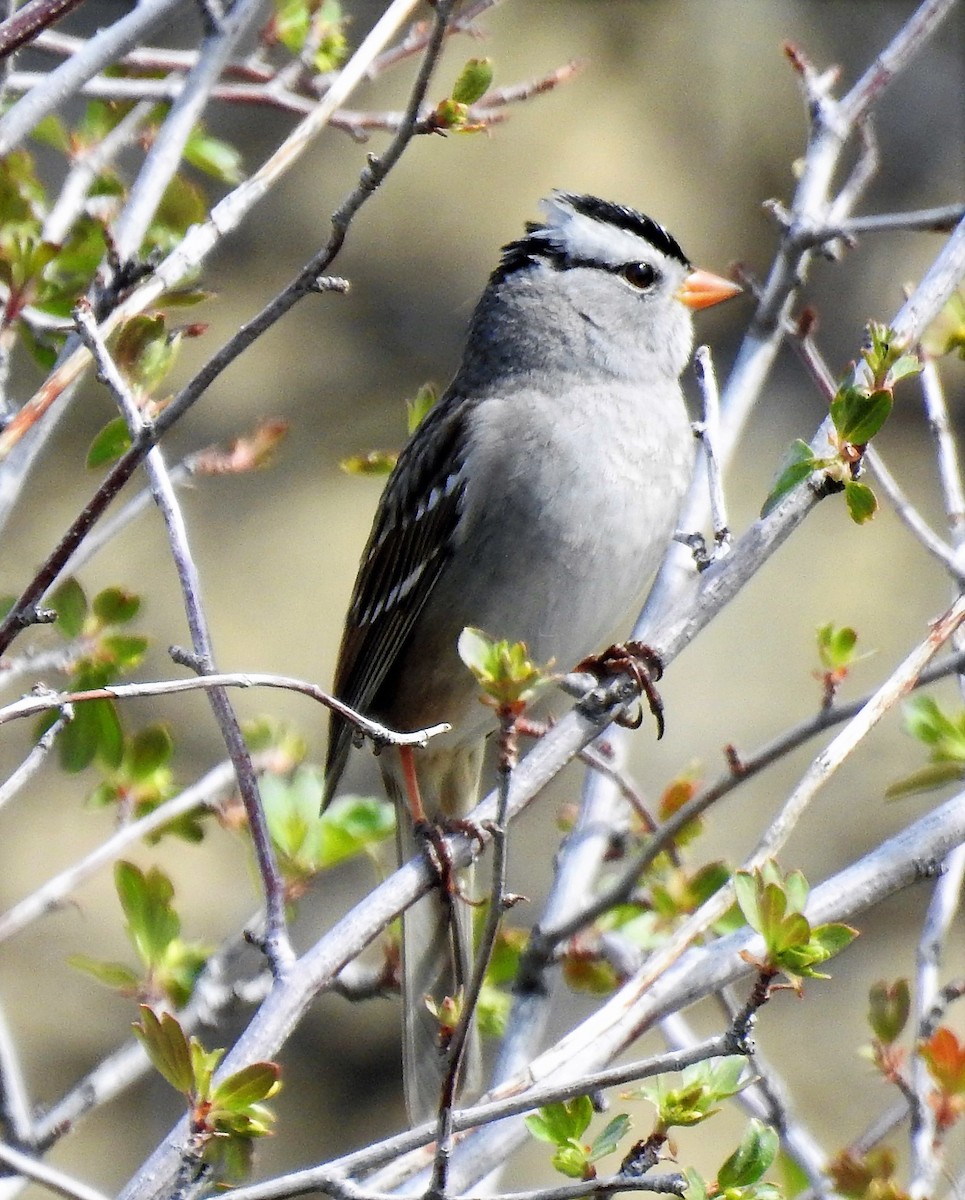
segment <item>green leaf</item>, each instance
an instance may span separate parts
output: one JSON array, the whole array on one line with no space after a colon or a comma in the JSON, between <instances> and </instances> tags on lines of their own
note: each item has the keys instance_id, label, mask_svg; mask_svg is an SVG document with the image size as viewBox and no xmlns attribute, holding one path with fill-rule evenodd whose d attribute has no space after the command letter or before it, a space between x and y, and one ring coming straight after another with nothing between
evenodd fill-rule
<instances>
[{"instance_id":1,"label":"green leaf","mask_svg":"<svg viewBox=\"0 0 965 1200\"><path fill-rule=\"evenodd\" d=\"M779 1141L776 1131L756 1119L751 1119L738 1149L727 1159L718 1172L718 1185L721 1190L746 1187L757 1182L773 1162L777 1152Z\"/></svg>"},{"instance_id":2,"label":"green leaf","mask_svg":"<svg viewBox=\"0 0 965 1200\"><path fill-rule=\"evenodd\" d=\"M845 496L851 518L856 524L862 524L873 518L877 510L877 500L871 488L864 484L852 480L845 483Z\"/></svg>"},{"instance_id":3,"label":"green leaf","mask_svg":"<svg viewBox=\"0 0 965 1200\"><path fill-rule=\"evenodd\" d=\"M554 1155L552 1161L554 1168L562 1174L570 1178L581 1179L585 1178L588 1164L586 1152L581 1145L569 1144L560 1148Z\"/></svg>"},{"instance_id":4,"label":"green leaf","mask_svg":"<svg viewBox=\"0 0 965 1200\"><path fill-rule=\"evenodd\" d=\"M931 696L922 694L909 698L904 707L904 718L907 731L914 737L932 748L932 758L937 761L949 761L965 764L965 709L961 709L955 719L948 716Z\"/></svg>"},{"instance_id":5,"label":"green leaf","mask_svg":"<svg viewBox=\"0 0 965 1200\"><path fill-rule=\"evenodd\" d=\"M890 1045L898 1038L906 1026L910 1011L911 998L908 980L901 978L890 984L880 980L872 985L869 991L869 1023L876 1038L885 1045Z\"/></svg>"},{"instance_id":6,"label":"green leaf","mask_svg":"<svg viewBox=\"0 0 965 1200\"><path fill-rule=\"evenodd\" d=\"M592 1142L589 1150L588 1161L592 1163L617 1150L622 1139L628 1134L631 1124L630 1117L626 1114L619 1114L612 1119Z\"/></svg>"},{"instance_id":7,"label":"green leaf","mask_svg":"<svg viewBox=\"0 0 965 1200\"><path fill-rule=\"evenodd\" d=\"M175 892L169 878L158 868L154 866L146 875L134 864L121 860L115 866L115 885L127 922L128 934L142 962L149 968L164 961L165 953L170 943L179 936L181 928L180 920L171 903Z\"/></svg>"},{"instance_id":8,"label":"green leaf","mask_svg":"<svg viewBox=\"0 0 965 1200\"><path fill-rule=\"evenodd\" d=\"M104 636L100 641L100 648L103 654L109 657L114 667L120 671L127 671L131 670L140 664L148 647L148 638L137 635L122 635L117 634Z\"/></svg>"},{"instance_id":9,"label":"green leaf","mask_svg":"<svg viewBox=\"0 0 965 1200\"><path fill-rule=\"evenodd\" d=\"M877 434L889 415L893 404L892 394L885 390L868 391L858 386L847 384L841 388L832 401L830 407L831 419L841 440L857 446L866 444Z\"/></svg>"},{"instance_id":10,"label":"green leaf","mask_svg":"<svg viewBox=\"0 0 965 1200\"><path fill-rule=\"evenodd\" d=\"M537 1113L526 1118L525 1123L531 1134L541 1140L563 1146L571 1139L581 1137L591 1122L593 1114L592 1102L588 1096L581 1096L569 1101L555 1103L541 1107Z\"/></svg>"},{"instance_id":11,"label":"green leaf","mask_svg":"<svg viewBox=\"0 0 965 1200\"><path fill-rule=\"evenodd\" d=\"M885 386L892 389L901 379L919 374L923 369L922 364L916 355L904 354L894 362L886 374Z\"/></svg>"},{"instance_id":12,"label":"green leaf","mask_svg":"<svg viewBox=\"0 0 965 1200\"><path fill-rule=\"evenodd\" d=\"M481 99L490 88L493 77L493 67L491 58L470 58L465 64L452 89L451 98L455 103L469 106Z\"/></svg>"},{"instance_id":13,"label":"green leaf","mask_svg":"<svg viewBox=\"0 0 965 1200\"><path fill-rule=\"evenodd\" d=\"M88 610L86 595L77 580L71 577L59 585L49 598L50 605L57 613L56 627L63 637L71 639L78 637L82 633Z\"/></svg>"},{"instance_id":14,"label":"green leaf","mask_svg":"<svg viewBox=\"0 0 965 1200\"><path fill-rule=\"evenodd\" d=\"M527 704L545 682L544 674L528 657L525 645L521 642L513 642L493 639L477 628L467 627L460 634L457 644L457 651L464 664L473 674L488 699L498 706L513 708Z\"/></svg>"},{"instance_id":15,"label":"green leaf","mask_svg":"<svg viewBox=\"0 0 965 1200\"><path fill-rule=\"evenodd\" d=\"M218 1048L207 1052L197 1038L191 1037L189 1044L189 1050L192 1074L194 1082L194 1092L199 1097L210 1099L212 1077L225 1052L224 1049Z\"/></svg>"},{"instance_id":16,"label":"green leaf","mask_svg":"<svg viewBox=\"0 0 965 1200\"><path fill-rule=\"evenodd\" d=\"M69 157L72 152L70 136L64 123L55 114L49 114L34 125L30 135L33 140L50 147Z\"/></svg>"},{"instance_id":17,"label":"green leaf","mask_svg":"<svg viewBox=\"0 0 965 1200\"><path fill-rule=\"evenodd\" d=\"M163 1013L160 1019L147 1005L140 1005L141 1020L133 1025L133 1031L147 1052L152 1063L162 1076L178 1091L190 1096L194 1089L195 1077L188 1042L177 1020L169 1013Z\"/></svg>"},{"instance_id":18,"label":"green leaf","mask_svg":"<svg viewBox=\"0 0 965 1200\"><path fill-rule=\"evenodd\" d=\"M185 144L184 152L185 158L196 168L221 182L231 185L237 184L243 179L242 156L237 148L225 140L212 136L201 130L194 130Z\"/></svg>"},{"instance_id":19,"label":"green leaf","mask_svg":"<svg viewBox=\"0 0 965 1200\"><path fill-rule=\"evenodd\" d=\"M708 1196L708 1192L706 1184L702 1177L697 1171L692 1168L687 1168L685 1174L687 1181L687 1187L684 1195L687 1200L707 1200Z\"/></svg>"},{"instance_id":20,"label":"green leaf","mask_svg":"<svg viewBox=\"0 0 965 1200\"><path fill-rule=\"evenodd\" d=\"M58 749L61 765L66 772L77 773L90 765L96 758L107 767L115 767L119 764L123 751L123 735L113 701L105 698L75 703L73 720L66 725L58 736Z\"/></svg>"},{"instance_id":21,"label":"green leaf","mask_svg":"<svg viewBox=\"0 0 965 1200\"><path fill-rule=\"evenodd\" d=\"M884 791L887 799L902 799L934 790L965 779L965 764L950 762L937 762L928 765L892 784Z\"/></svg>"},{"instance_id":22,"label":"green leaf","mask_svg":"<svg viewBox=\"0 0 965 1200\"><path fill-rule=\"evenodd\" d=\"M100 983L112 989L125 993L136 994L140 986L141 981L138 975L129 967L121 963L101 961L85 955L76 954L68 957L67 961L70 966L91 976Z\"/></svg>"},{"instance_id":23,"label":"green leaf","mask_svg":"<svg viewBox=\"0 0 965 1200\"><path fill-rule=\"evenodd\" d=\"M329 805L319 819L317 841L317 859L320 870L329 868L371 846L377 845L391 836L395 829L395 811L393 806L379 798L346 795L338 798Z\"/></svg>"},{"instance_id":24,"label":"green leaf","mask_svg":"<svg viewBox=\"0 0 965 1200\"><path fill-rule=\"evenodd\" d=\"M852 943L858 935L857 930L843 923L830 923L811 927L811 940L821 951L826 959L834 956L839 953Z\"/></svg>"},{"instance_id":25,"label":"green leaf","mask_svg":"<svg viewBox=\"0 0 965 1200\"><path fill-rule=\"evenodd\" d=\"M146 252L153 248L162 251L172 251L182 240L189 227L203 222L207 214L207 204L203 191L180 175L170 181L149 231L143 248Z\"/></svg>"},{"instance_id":26,"label":"green leaf","mask_svg":"<svg viewBox=\"0 0 965 1200\"><path fill-rule=\"evenodd\" d=\"M115 357L118 367L125 378L139 393L147 394L156 389L170 371L176 360L181 340L180 332L168 332L164 315L149 316L141 314L131 318L121 328L115 347Z\"/></svg>"},{"instance_id":27,"label":"green leaf","mask_svg":"<svg viewBox=\"0 0 965 1200\"><path fill-rule=\"evenodd\" d=\"M109 421L99 432L89 446L86 461L87 469L94 469L114 462L124 454L131 446L131 440L126 422L122 416Z\"/></svg>"},{"instance_id":28,"label":"green leaf","mask_svg":"<svg viewBox=\"0 0 965 1200\"><path fill-rule=\"evenodd\" d=\"M159 770L169 764L173 755L173 742L166 726L155 724L139 731L128 740L123 765L132 781L141 782L147 780Z\"/></svg>"},{"instance_id":29,"label":"green leaf","mask_svg":"<svg viewBox=\"0 0 965 1200\"><path fill-rule=\"evenodd\" d=\"M792 444L785 456L779 473L762 507L761 516L767 516L783 498L824 464L823 460L818 459L807 442L797 438Z\"/></svg>"},{"instance_id":30,"label":"green leaf","mask_svg":"<svg viewBox=\"0 0 965 1200\"><path fill-rule=\"evenodd\" d=\"M256 1062L234 1073L217 1086L212 1097L214 1103L220 1108L241 1112L260 1101L266 1100L276 1093L280 1086L280 1067L274 1062Z\"/></svg>"},{"instance_id":31,"label":"green leaf","mask_svg":"<svg viewBox=\"0 0 965 1200\"><path fill-rule=\"evenodd\" d=\"M930 357L937 358L956 351L965 360L965 288L960 288L957 292L953 293L939 315L930 325L922 338L922 348Z\"/></svg>"},{"instance_id":32,"label":"green leaf","mask_svg":"<svg viewBox=\"0 0 965 1200\"><path fill-rule=\"evenodd\" d=\"M438 398L438 394L434 384L427 383L422 385L414 398L406 401L407 417L407 432L411 436L436 404Z\"/></svg>"},{"instance_id":33,"label":"green leaf","mask_svg":"<svg viewBox=\"0 0 965 1200\"><path fill-rule=\"evenodd\" d=\"M857 632L851 627L839 627L830 622L817 629L817 644L820 663L825 670L834 672L850 667L854 661L857 638Z\"/></svg>"},{"instance_id":34,"label":"green leaf","mask_svg":"<svg viewBox=\"0 0 965 1200\"><path fill-rule=\"evenodd\" d=\"M141 601L139 596L117 587L108 587L95 596L92 606L93 612L102 625L124 624L133 619L140 609Z\"/></svg>"}]
</instances>

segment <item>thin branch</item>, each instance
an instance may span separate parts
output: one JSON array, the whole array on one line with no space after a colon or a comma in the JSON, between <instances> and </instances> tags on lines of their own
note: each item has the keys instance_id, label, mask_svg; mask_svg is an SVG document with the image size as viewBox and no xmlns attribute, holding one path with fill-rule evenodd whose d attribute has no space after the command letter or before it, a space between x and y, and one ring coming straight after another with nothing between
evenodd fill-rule
<instances>
[{"instance_id":1,"label":"thin branch","mask_svg":"<svg viewBox=\"0 0 965 1200\"><path fill-rule=\"evenodd\" d=\"M82 0L27 0L18 10L0 24L0 58L4 58L20 47L33 40L44 30L59 20L82 2Z\"/></svg>"},{"instance_id":2,"label":"thin branch","mask_svg":"<svg viewBox=\"0 0 965 1200\"><path fill-rule=\"evenodd\" d=\"M0 786L0 809L10 802L37 773L48 757L55 744L57 737L72 717L69 708L65 708L54 722L45 731L20 765L14 769Z\"/></svg>"},{"instance_id":3,"label":"thin branch","mask_svg":"<svg viewBox=\"0 0 965 1200\"><path fill-rule=\"evenodd\" d=\"M222 687L250 688L255 687L277 688L302 694L330 709L352 724L376 745L414 746L424 748L430 739L449 730L450 726L445 723L410 732L398 732L357 712L316 685L296 678L266 673L246 672L242 673L215 673L201 677L127 684L115 684L83 691L36 694L30 694L0 709L0 725L74 703L103 699L121 700L173 694Z\"/></svg>"},{"instance_id":4,"label":"thin branch","mask_svg":"<svg viewBox=\"0 0 965 1200\"><path fill-rule=\"evenodd\" d=\"M4 1013L0 1010L0 1116L7 1134L21 1144L28 1144L33 1127L32 1118L33 1107L20 1060L20 1054Z\"/></svg>"}]
</instances>

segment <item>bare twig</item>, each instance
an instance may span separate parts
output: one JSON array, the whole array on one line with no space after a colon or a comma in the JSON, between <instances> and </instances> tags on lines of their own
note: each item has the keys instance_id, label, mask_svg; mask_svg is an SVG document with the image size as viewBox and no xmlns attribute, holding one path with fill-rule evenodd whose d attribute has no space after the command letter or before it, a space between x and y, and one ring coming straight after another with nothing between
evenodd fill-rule
<instances>
[{"instance_id":1,"label":"bare twig","mask_svg":"<svg viewBox=\"0 0 965 1200\"><path fill-rule=\"evenodd\" d=\"M396 732L354 710L316 685L296 678L257 672L207 674L202 677L128 684L115 684L84 691L29 695L0 709L0 725L74 703L107 698L121 700L143 697L165 695L222 687L250 688L255 687L280 688L304 695L324 705L352 724L376 745L407 745L424 747L431 738L447 731L450 726L442 724L411 732Z\"/></svg>"},{"instance_id":2,"label":"bare twig","mask_svg":"<svg viewBox=\"0 0 965 1200\"><path fill-rule=\"evenodd\" d=\"M47 28L80 4L83 0L27 0L18 11L0 23L0 58L4 58L20 47L37 37L40 32Z\"/></svg>"},{"instance_id":3,"label":"bare twig","mask_svg":"<svg viewBox=\"0 0 965 1200\"><path fill-rule=\"evenodd\" d=\"M49 755L59 734L71 718L71 713L68 705L38 739L35 745L18 767L14 769L0 786L0 810L34 777Z\"/></svg>"}]
</instances>

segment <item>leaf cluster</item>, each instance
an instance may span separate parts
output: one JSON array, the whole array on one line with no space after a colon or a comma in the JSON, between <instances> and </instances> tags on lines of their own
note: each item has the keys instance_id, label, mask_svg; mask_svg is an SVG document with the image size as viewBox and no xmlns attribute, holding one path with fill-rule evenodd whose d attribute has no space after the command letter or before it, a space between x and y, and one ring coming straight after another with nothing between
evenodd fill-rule
<instances>
[{"instance_id":1,"label":"leaf cluster","mask_svg":"<svg viewBox=\"0 0 965 1200\"><path fill-rule=\"evenodd\" d=\"M804 978L821 979L829 977L816 968L848 946L857 935L857 930L837 922L812 927L804 914L809 888L803 873L796 870L783 875L776 863L770 861L753 872L739 871L733 876L737 902L749 925L764 938L766 955L756 965L768 975L783 973L799 993Z\"/></svg>"},{"instance_id":2,"label":"leaf cluster","mask_svg":"<svg viewBox=\"0 0 965 1200\"><path fill-rule=\"evenodd\" d=\"M946 712L932 696L916 695L908 700L903 709L906 731L928 748L928 764L891 785L885 793L890 798L900 798L929 791L965 779L965 707L954 713Z\"/></svg>"},{"instance_id":3,"label":"leaf cluster","mask_svg":"<svg viewBox=\"0 0 965 1200\"><path fill-rule=\"evenodd\" d=\"M762 509L763 516L771 511L784 496L815 472L822 471L827 481L843 489L851 519L860 525L872 518L877 510L877 501L872 490L857 479L865 447L884 425L893 408L895 387L903 378L920 372L922 364L915 355L906 352L894 333L885 326L872 322L868 327L867 342L862 354L865 371L850 370L829 403L831 454L817 454L807 442L797 440L792 444L780 473Z\"/></svg>"},{"instance_id":4,"label":"leaf cluster","mask_svg":"<svg viewBox=\"0 0 965 1200\"><path fill-rule=\"evenodd\" d=\"M230 1182L242 1180L250 1171L254 1139L271 1134L275 1116L265 1103L281 1088L280 1069L273 1061L252 1063L215 1084L212 1078L225 1050L206 1051L195 1036L188 1038L175 1017L168 1012L158 1016L149 1006L141 1005L141 1020L133 1025L134 1032L155 1067L168 1083L186 1097L193 1144L199 1149L202 1160L211 1166L219 1176Z\"/></svg>"},{"instance_id":5,"label":"leaf cluster","mask_svg":"<svg viewBox=\"0 0 965 1200\"><path fill-rule=\"evenodd\" d=\"M115 867L115 886L126 920L125 930L142 966L141 974L120 963L103 961L80 955L71 956L70 963L107 986L151 1004L164 1000L177 1007L182 1007L190 997L197 979L211 952L210 948L199 942L187 942L181 938L181 921L173 905L174 889L170 879L156 866L145 873L132 863L121 861Z\"/></svg>"},{"instance_id":6,"label":"leaf cluster","mask_svg":"<svg viewBox=\"0 0 965 1200\"><path fill-rule=\"evenodd\" d=\"M57 615L54 628L69 645L70 652L66 668L72 691L88 691L103 688L138 667L148 647L148 638L127 632L125 628L139 612L141 601L137 595L116 587L105 589L89 601L83 588L75 578L68 578L51 594L50 603ZM57 741L61 764L68 772L79 772L96 760L107 769L119 769L128 749L116 703L107 697L75 704L72 718L59 733ZM38 737L58 718L55 711L41 719Z\"/></svg>"},{"instance_id":7,"label":"leaf cluster","mask_svg":"<svg viewBox=\"0 0 965 1200\"><path fill-rule=\"evenodd\" d=\"M597 1174L594 1164L605 1156L614 1152L630 1127L630 1118L625 1114L616 1115L590 1143L584 1142L583 1137L594 1115L593 1103L588 1096L581 1096L574 1099L545 1106L525 1119L526 1126L532 1136L555 1147L552 1162L555 1169L567 1177L585 1180L595 1179Z\"/></svg>"}]
</instances>

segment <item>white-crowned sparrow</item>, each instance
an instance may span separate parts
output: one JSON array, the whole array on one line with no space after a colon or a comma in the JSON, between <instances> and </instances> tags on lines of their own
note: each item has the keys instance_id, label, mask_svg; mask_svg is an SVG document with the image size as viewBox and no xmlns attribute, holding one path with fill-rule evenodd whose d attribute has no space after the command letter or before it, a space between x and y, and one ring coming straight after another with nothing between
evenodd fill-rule
<instances>
[{"instance_id":1,"label":"white-crowned sparrow","mask_svg":"<svg viewBox=\"0 0 965 1200\"><path fill-rule=\"evenodd\" d=\"M397 803L400 854L415 854L405 772L414 766L426 814L433 822L461 817L475 804L485 738L494 726L491 711L479 703L477 684L456 654L462 628L475 625L495 637L524 641L533 660L568 669L596 649L641 599L670 536L691 471L693 437L678 380L693 346L691 312L739 292L734 283L692 268L675 239L657 222L629 208L589 196L557 192L541 203L547 217L505 248L472 317L461 365L452 383L406 444L384 490L358 574L341 644L334 689L340 699L402 731L448 721L453 729L416 753L384 750L379 761L388 794ZM436 1110L444 1062L436 1021L423 998L453 996L469 972L469 915L463 903L436 891L404 914L405 1099L413 1122ZM337 784L350 749L351 729L333 714L327 765L328 795Z\"/></svg>"}]
</instances>

